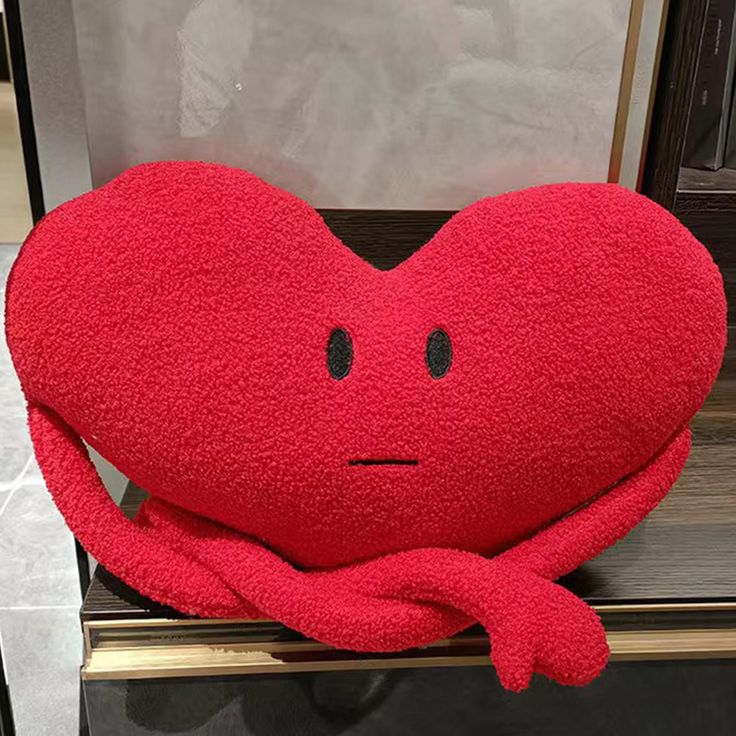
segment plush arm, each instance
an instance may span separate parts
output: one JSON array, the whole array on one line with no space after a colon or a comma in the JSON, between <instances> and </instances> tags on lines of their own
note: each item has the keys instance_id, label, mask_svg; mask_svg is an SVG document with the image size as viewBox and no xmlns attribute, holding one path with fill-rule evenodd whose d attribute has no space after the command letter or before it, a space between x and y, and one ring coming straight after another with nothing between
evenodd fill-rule
<instances>
[{"instance_id":1,"label":"plush arm","mask_svg":"<svg viewBox=\"0 0 736 736\"><path fill-rule=\"evenodd\" d=\"M312 637L338 647L363 651L391 651L428 643L479 620L490 633L493 641L492 657L504 686L514 690L524 689L535 670L566 684L583 684L597 675L608 657L605 634L595 613L572 593L550 582L614 543L640 521L667 493L687 458L691 433L685 428L648 466L584 507L495 558L487 559L472 553L437 548L410 550L332 571L301 572L262 545L235 532L151 498L134 524L126 519L107 494L78 435L49 409L29 407L29 424L39 464L58 507L79 539L109 570L148 596L186 612L219 617L246 617L266 614Z\"/></svg>"},{"instance_id":2,"label":"plush arm","mask_svg":"<svg viewBox=\"0 0 736 736\"><path fill-rule=\"evenodd\" d=\"M215 574L188 559L126 518L110 497L98 475L84 444L77 434L54 413L43 407L31 405L28 410L29 427L36 457L50 493L70 528L88 552L104 564L107 569L127 582L140 578L142 569L149 583L140 592L163 603L177 605L171 592L180 589L218 591L217 601L192 599L188 612L193 612L200 604L216 615L226 617L243 611L243 600L225 587Z\"/></svg>"},{"instance_id":3,"label":"plush arm","mask_svg":"<svg viewBox=\"0 0 736 736\"><path fill-rule=\"evenodd\" d=\"M691 430L685 426L647 465L609 491L602 494L579 510L565 517L500 555L498 559L520 566L545 578L554 580L572 571L586 561L599 554L627 534L648 514L654 509L669 491L684 467L691 447Z\"/></svg>"},{"instance_id":4,"label":"plush arm","mask_svg":"<svg viewBox=\"0 0 736 736\"><path fill-rule=\"evenodd\" d=\"M208 617L253 618L268 615L297 628L303 614L317 621L336 621L352 608L356 615L354 624L360 638L382 642L381 630L385 627L387 649L409 647L418 630L428 641L464 627L470 622L460 612L409 601L382 601L335 582L325 583L316 575L300 572L259 543L219 525L151 498L144 504L134 524L126 518L108 494L79 435L54 412L38 405L28 406L29 426L36 456L48 488L68 525L88 552L98 559L108 570L145 595L187 613ZM335 596L344 600L347 609L336 602Z\"/></svg>"}]
</instances>

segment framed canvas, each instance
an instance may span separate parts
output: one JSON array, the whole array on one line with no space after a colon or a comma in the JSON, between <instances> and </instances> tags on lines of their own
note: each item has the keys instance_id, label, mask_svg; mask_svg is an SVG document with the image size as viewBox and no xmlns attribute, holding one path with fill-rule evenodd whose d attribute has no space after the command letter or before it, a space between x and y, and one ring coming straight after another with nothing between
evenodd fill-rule
<instances>
[{"instance_id":1,"label":"framed canvas","mask_svg":"<svg viewBox=\"0 0 736 736\"><path fill-rule=\"evenodd\" d=\"M553 181L613 181L635 189L640 183L667 5L664 0L596 0L583 6L571 0L543 3L489 0L468 5L454 0L401 3L322 0L308 4L254 0L190 0L152 4L141 0L63 0L50 9L40 0L20 0L30 92L46 204L51 207L86 187L100 185L136 162L167 158L216 160L243 167L327 210L454 211L483 196Z\"/></svg>"}]
</instances>

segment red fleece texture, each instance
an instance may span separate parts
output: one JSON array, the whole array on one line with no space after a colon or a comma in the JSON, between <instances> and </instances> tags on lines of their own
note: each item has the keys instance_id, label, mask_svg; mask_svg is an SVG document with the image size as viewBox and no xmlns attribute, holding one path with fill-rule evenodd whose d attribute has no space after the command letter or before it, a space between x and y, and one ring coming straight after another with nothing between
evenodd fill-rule
<instances>
[{"instance_id":1,"label":"red fleece texture","mask_svg":"<svg viewBox=\"0 0 736 736\"><path fill-rule=\"evenodd\" d=\"M189 613L207 616L269 616L328 644L363 651L389 651L421 645L480 621L491 634L493 660L504 686L521 690L535 671L572 685L590 681L608 658L604 632L593 610L553 581L627 534L667 493L688 457L690 419L702 404L718 371L725 344L725 303L720 275L707 252L674 217L647 199L614 185L578 184L546 186L482 200L458 213L418 252L391 271L377 271L339 242L309 205L243 171L211 164L172 162L141 165L49 214L27 239L8 282L7 338L28 402L32 437L46 481L70 527L96 559L142 593ZM82 438L151 495L133 524L125 519L107 495L89 460ZM328 370L327 345L336 328L348 332L354 353L348 374L339 381ZM449 336L453 360L441 379L431 375L426 360L427 337L439 328ZM361 464L354 461L398 459L406 464Z\"/></svg>"}]
</instances>

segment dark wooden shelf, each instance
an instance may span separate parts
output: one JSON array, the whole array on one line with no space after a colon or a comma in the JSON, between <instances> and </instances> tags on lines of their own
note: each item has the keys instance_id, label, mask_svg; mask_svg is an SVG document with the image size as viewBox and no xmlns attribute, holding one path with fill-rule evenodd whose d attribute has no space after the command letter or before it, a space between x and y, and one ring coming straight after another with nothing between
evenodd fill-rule
<instances>
[{"instance_id":1,"label":"dark wooden shelf","mask_svg":"<svg viewBox=\"0 0 736 736\"><path fill-rule=\"evenodd\" d=\"M724 168L715 171L687 168L681 168L678 184L678 192L685 192L694 191L701 192L733 192L736 196L736 169Z\"/></svg>"}]
</instances>

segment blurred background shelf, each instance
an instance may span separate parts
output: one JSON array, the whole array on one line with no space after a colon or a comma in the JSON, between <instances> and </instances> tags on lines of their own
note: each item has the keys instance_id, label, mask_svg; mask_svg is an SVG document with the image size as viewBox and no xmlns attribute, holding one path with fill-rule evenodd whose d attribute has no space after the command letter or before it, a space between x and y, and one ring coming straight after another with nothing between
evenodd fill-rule
<instances>
[{"instance_id":1,"label":"blurred background shelf","mask_svg":"<svg viewBox=\"0 0 736 736\"><path fill-rule=\"evenodd\" d=\"M682 167L677 188L680 193L695 191L700 193L710 191L729 192L736 196L736 169L722 168L715 171L697 169Z\"/></svg>"},{"instance_id":2,"label":"blurred background shelf","mask_svg":"<svg viewBox=\"0 0 736 736\"><path fill-rule=\"evenodd\" d=\"M736 169L722 168L715 171L682 166L696 85L699 56L709 5L708 0L671 0L664 40L647 156L642 179L642 192L673 212L709 249L723 274L730 307L728 324L734 324L736 297Z\"/></svg>"}]
</instances>

